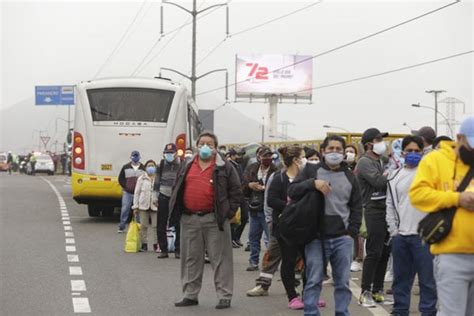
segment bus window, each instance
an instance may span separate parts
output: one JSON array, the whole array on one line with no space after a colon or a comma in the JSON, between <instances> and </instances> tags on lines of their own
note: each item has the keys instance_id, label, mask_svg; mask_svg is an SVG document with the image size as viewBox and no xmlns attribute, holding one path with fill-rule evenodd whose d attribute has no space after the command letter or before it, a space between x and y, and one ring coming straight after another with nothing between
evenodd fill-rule
<instances>
[{"instance_id":1,"label":"bus window","mask_svg":"<svg viewBox=\"0 0 474 316\"><path fill-rule=\"evenodd\" d=\"M91 109L93 121L126 121L147 122L166 123L168 118L175 91L144 88L102 88L100 89L88 89L87 92Z\"/></svg>"}]
</instances>

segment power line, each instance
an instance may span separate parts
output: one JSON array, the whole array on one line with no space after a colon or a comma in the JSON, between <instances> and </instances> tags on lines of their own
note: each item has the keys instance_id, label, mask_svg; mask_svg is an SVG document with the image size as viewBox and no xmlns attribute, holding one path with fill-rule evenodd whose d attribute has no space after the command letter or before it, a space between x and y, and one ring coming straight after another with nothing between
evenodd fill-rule
<instances>
[{"instance_id":1,"label":"power line","mask_svg":"<svg viewBox=\"0 0 474 316\"><path fill-rule=\"evenodd\" d=\"M469 51L463 52L431 60L419 63L398 68L386 71L364 76L354 78L346 80L324 85L319 86L315 86L309 89L305 89L293 92L287 94L290 95L296 94L302 92L313 90L318 90L322 89L341 85L368 79L385 75L403 71L435 63L451 59L470 54L474 53L474 49ZM227 104L222 104L214 109L215 112Z\"/></svg>"},{"instance_id":2,"label":"power line","mask_svg":"<svg viewBox=\"0 0 474 316\"><path fill-rule=\"evenodd\" d=\"M317 54L288 65L275 69L267 73L270 74L296 65L328 54L355 44L371 38L389 31L399 27L422 18L435 13L460 2L456 1L451 3L417 16L413 18L409 19L397 24L381 30L362 37L347 43ZM197 94L198 96L221 90L227 87L224 86L208 90ZM249 78L229 85L230 86L234 86L241 83L249 81L254 78Z\"/></svg>"},{"instance_id":3,"label":"power line","mask_svg":"<svg viewBox=\"0 0 474 316\"><path fill-rule=\"evenodd\" d=\"M105 61L96 73L93 78L94 80L99 75L111 59L116 53L124 42L132 27L134 25L138 18L146 3L146 0L143 1L143 2L132 21L129 25L126 30L121 37L119 41Z\"/></svg>"},{"instance_id":4,"label":"power line","mask_svg":"<svg viewBox=\"0 0 474 316\"><path fill-rule=\"evenodd\" d=\"M174 29L161 35L144 57L140 62L131 75L134 76L140 73L163 52L164 48L170 44L170 42L174 40L182 29L186 26L192 24L192 18L189 18L186 22ZM173 37L166 43L164 47L159 51L150 59L145 63L146 60L151 54L163 37L171 34L175 33ZM208 15L219 9L221 7L217 7L212 9L208 12L197 18L198 19L203 18ZM206 1L205 1L199 6L202 7Z\"/></svg>"},{"instance_id":5,"label":"power line","mask_svg":"<svg viewBox=\"0 0 474 316\"><path fill-rule=\"evenodd\" d=\"M265 22L256 25L228 35L228 36L221 41L202 58L197 64L198 65L200 64L216 51L228 38L234 37L253 30L262 27L266 25L277 21L307 9L323 2L323 0L318 1L305 6L285 14L271 19Z\"/></svg>"}]
</instances>

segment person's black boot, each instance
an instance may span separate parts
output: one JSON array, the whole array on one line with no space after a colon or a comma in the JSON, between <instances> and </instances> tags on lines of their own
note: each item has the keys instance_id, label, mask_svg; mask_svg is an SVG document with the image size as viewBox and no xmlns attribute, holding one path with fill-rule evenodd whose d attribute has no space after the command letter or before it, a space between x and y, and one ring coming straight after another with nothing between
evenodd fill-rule
<instances>
[{"instance_id":1,"label":"person's black boot","mask_svg":"<svg viewBox=\"0 0 474 316\"><path fill-rule=\"evenodd\" d=\"M229 299L220 299L218 303L215 308L218 309L223 309L230 308L231 304L231 300Z\"/></svg>"},{"instance_id":2,"label":"person's black boot","mask_svg":"<svg viewBox=\"0 0 474 316\"><path fill-rule=\"evenodd\" d=\"M189 299L187 298L183 298L181 301L177 302L175 302L175 306L178 307L182 307L193 306L198 305L198 301L196 300Z\"/></svg>"}]
</instances>

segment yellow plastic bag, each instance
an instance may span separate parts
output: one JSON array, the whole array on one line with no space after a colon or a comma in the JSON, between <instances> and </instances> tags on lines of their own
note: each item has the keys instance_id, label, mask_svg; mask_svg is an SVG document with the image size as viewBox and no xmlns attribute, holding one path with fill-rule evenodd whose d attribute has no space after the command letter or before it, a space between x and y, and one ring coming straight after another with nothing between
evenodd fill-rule
<instances>
[{"instance_id":1,"label":"yellow plastic bag","mask_svg":"<svg viewBox=\"0 0 474 316\"><path fill-rule=\"evenodd\" d=\"M239 207L236 213L232 219L230 220L230 224L234 224L239 225L241 224L241 210Z\"/></svg>"},{"instance_id":2,"label":"yellow plastic bag","mask_svg":"<svg viewBox=\"0 0 474 316\"><path fill-rule=\"evenodd\" d=\"M140 224L136 222L135 218L133 218L129 226L125 242L125 252L135 253L138 252L141 247L140 232Z\"/></svg>"}]
</instances>

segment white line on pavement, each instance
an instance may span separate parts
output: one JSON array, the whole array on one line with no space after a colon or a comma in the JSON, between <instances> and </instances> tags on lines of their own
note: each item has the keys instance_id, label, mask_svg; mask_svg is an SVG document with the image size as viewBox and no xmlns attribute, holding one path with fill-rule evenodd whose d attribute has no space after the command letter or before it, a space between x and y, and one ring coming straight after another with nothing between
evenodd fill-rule
<instances>
[{"instance_id":1,"label":"white line on pavement","mask_svg":"<svg viewBox=\"0 0 474 316\"><path fill-rule=\"evenodd\" d=\"M68 254L67 257L68 262L79 262L79 256L77 255L72 255Z\"/></svg>"},{"instance_id":2,"label":"white line on pavement","mask_svg":"<svg viewBox=\"0 0 474 316\"><path fill-rule=\"evenodd\" d=\"M63 221L63 225L71 225L70 221Z\"/></svg>"},{"instance_id":3,"label":"white line on pavement","mask_svg":"<svg viewBox=\"0 0 474 316\"><path fill-rule=\"evenodd\" d=\"M91 309L89 303L88 298L76 297L74 297L72 298L74 310L75 313L91 313Z\"/></svg>"},{"instance_id":4,"label":"white line on pavement","mask_svg":"<svg viewBox=\"0 0 474 316\"><path fill-rule=\"evenodd\" d=\"M70 226L64 226L64 230L67 231L71 231L72 229L72 227Z\"/></svg>"},{"instance_id":5,"label":"white line on pavement","mask_svg":"<svg viewBox=\"0 0 474 316\"><path fill-rule=\"evenodd\" d=\"M372 315L379 316L388 316L391 314L388 312L383 308L377 305L375 308L367 308L367 309ZM349 284L350 288L354 297L355 297L357 301L361 292L361 288L354 282L351 280L350 279Z\"/></svg>"},{"instance_id":6,"label":"white line on pavement","mask_svg":"<svg viewBox=\"0 0 474 316\"><path fill-rule=\"evenodd\" d=\"M81 275L83 274L82 269L80 266L70 266L69 269L69 274L72 275Z\"/></svg>"},{"instance_id":7,"label":"white line on pavement","mask_svg":"<svg viewBox=\"0 0 474 316\"><path fill-rule=\"evenodd\" d=\"M66 252L76 252L76 247L74 246L66 246L65 248Z\"/></svg>"},{"instance_id":8,"label":"white line on pavement","mask_svg":"<svg viewBox=\"0 0 474 316\"><path fill-rule=\"evenodd\" d=\"M86 291L86 287L85 282L84 280L71 280L71 289L73 292L77 292Z\"/></svg>"},{"instance_id":9,"label":"white line on pavement","mask_svg":"<svg viewBox=\"0 0 474 316\"><path fill-rule=\"evenodd\" d=\"M72 232L65 232L65 237L74 237L74 233Z\"/></svg>"},{"instance_id":10,"label":"white line on pavement","mask_svg":"<svg viewBox=\"0 0 474 316\"><path fill-rule=\"evenodd\" d=\"M66 244L75 244L75 239L73 238L66 238L65 240Z\"/></svg>"}]
</instances>

